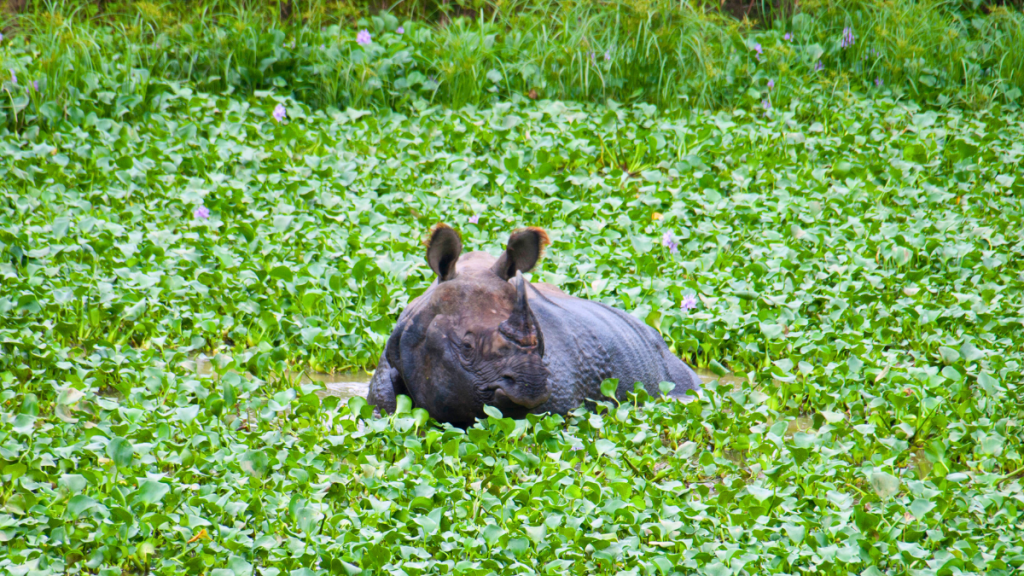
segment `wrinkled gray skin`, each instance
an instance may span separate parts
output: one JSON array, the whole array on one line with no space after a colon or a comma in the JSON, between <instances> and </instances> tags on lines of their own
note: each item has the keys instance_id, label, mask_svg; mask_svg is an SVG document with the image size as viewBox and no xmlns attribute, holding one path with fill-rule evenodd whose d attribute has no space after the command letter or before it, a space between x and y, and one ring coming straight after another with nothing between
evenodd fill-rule
<instances>
[{"instance_id":1,"label":"wrinkled gray skin","mask_svg":"<svg viewBox=\"0 0 1024 576\"><path fill-rule=\"evenodd\" d=\"M690 367L672 355L659 333L625 312L600 303L569 296L551 284L525 282L521 274L534 266L548 237L542 230L531 228L512 233L506 251L498 259L481 251L461 255L461 242L454 230L439 224L429 241L427 260L438 276L437 281L402 312L370 384L368 402L388 414L396 409L396 394L410 395L415 406L424 408L437 420L465 427L484 415L483 406L488 403L511 417L523 417L527 413L566 413L593 399L601 398L600 384L607 379L618 379L617 398L624 401L636 382L642 383L651 396L660 396L659 382L676 384L670 395L682 397L700 389L700 379Z\"/></svg>"}]
</instances>

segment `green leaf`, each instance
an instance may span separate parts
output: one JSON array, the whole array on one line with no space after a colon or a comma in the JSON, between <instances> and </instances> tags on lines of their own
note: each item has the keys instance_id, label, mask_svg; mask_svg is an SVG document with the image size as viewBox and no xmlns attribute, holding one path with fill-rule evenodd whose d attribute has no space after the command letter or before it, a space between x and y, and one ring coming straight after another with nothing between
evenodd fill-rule
<instances>
[{"instance_id":1,"label":"green leaf","mask_svg":"<svg viewBox=\"0 0 1024 576\"><path fill-rule=\"evenodd\" d=\"M295 219L294 216L286 215L276 215L273 219L273 228L276 233L283 233L289 229Z\"/></svg>"},{"instance_id":2,"label":"green leaf","mask_svg":"<svg viewBox=\"0 0 1024 576\"><path fill-rule=\"evenodd\" d=\"M615 400L617 397L616 392L618 385L618 379L607 379L602 382L600 387L602 395L607 398Z\"/></svg>"},{"instance_id":3,"label":"green leaf","mask_svg":"<svg viewBox=\"0 0 1024 576\"><path fill-rule=\"evenodd\" d=\"M615 453L616 448L616 444L606 439L600 439L595 442L595 448L599 456L606 454L610 454Z\"/></svg>"},{"instance_id":4,"label":"green leaf","mask_svg":"<svg viewBox=\"0 0 1024 576\"><path fill-rule=\"evenodd\" d=\"M731 372L723 365L716 360L710 360L709 366L712 371L715 375L719 377L724 377Z\"/></svg>"},{"instance_id":5,"label":"green leaf","mask_svg":"<svg viewBox=\"0 0 1024 576\"><path fill-rule=\"evenodd\" d=\"M898 493L900 488L900 483L899 479L892 475L881 471L877 471L870 474L869 479L872 490L883 500L890 498Z\"/></svg>"},{"instance_id":6,"label":"green leaf","mask_svg":"<svg viewBox=\"0 0 1024 576\"><path fill-rule=\"evenodd\" d=\"M164 483L147 479L140 486L136 492L133 500L133 504L155 504L161 501L171 488Z\"/></svg>"},{"instance_id":7,"label":"green leaf","mask_svg":"<svg viewBox=\"0 0 1024 576\"><path fill-rule=\"evenodd\" d=\"M787 522L784 526L787 535L794 546L797 546L804 541L806 531L804 526L800 525L788 524Z\"/></svg>"},{"instance_id":8,"label":"green leaf","mask_svg":"<svg viewBox=\"0 0 1024 576\"><path fill-rule=\"evenodd\" d=\"M978 376L978 383L987 394L992 397L996 397L999 393L1004 391L1003 387L991 376L987 373L983 372Z\"/></svg>"},{"instance_id":9,"label":"green leaf","mask_svg":"<svg viewBox=\"0 0 1024 576\"><path fill-rule=\"evenodd\" d=\"M506 533L505 530L495 525L491 524L486 526L481 532L481 535L489 545L494 545Z\"/></svg>"},{"instance_id":10,"label":"green leaf","mask_svg":"<svg viewBox=\"0 0 1024 576\"><path fill-rule=\"evenodd\" d=\"M115 437L107 445L106 452L108 456L118 468L122 468L129 467L133 461L134 449L130 442L123 438Z\"/></svg>"},{"instance_id":11,"label":"green leaf","mask_svg":"<svg viewBox=\"0 0 1024 576\"><path fill-rule=\"evenodd\" d=\"M272 269L270 273L270 277L286 282L290 283L294 281L294 276L291 269L285 266L277 266Z\"/></svg>"},{"instance_id":12,"label":"green leaf","mask_svg":"<svg viewBox=\"0 0 1024 576\"><path fill-rule=\"evenodd\" d=\"M73 518L78 518L86 511L95 507L99 508L100 506L98 502L92 498L85 495L79 494L70 499L67 506L67 510Z\"/></svg>"},{"instance_id":13,"label":"green leaf","mask_svg":"<svg viewBox=\"0 0 1024 576\"><path fill-rule=\"evenodd\" d=\"M543 524L535 527L523 524L523 529L529 539L538 544L545 542L546 540L547 527Z\"/></svg>"},{"instance_id":14,"label":"green leaf","mask_svg":"<svg viewBox=\"0 0 1024 576\"><path fill-rule=\"evenodd\" d=\"M914 517L920 520L924 520L927 514L937 506L933 501L918 498L913 501L909 508Z\"/></svg>"},{"instance_id":15,"label":"green leaf","mask_svg":"<svg viewBox=\"0 0 1024 576\"><path fill-rule=\"evenodd\" d=\"M645 254L653 249L654 239L644 235L631 235L630 240L634 250L638 254Z\"/></svg>"},{"instance_id":16,"label":"green leaf","mask_svg":"<svg viewBox=\"0 0 1024 576\"><path fill-rule=\"evenodd\" d=\"M244 453L240 459L240 465L242 470L251 476L258 478L264 477L269 469L269 457L261 450L249 450Z\"/></svg>"},{"instance_id":17,"label":"green leaf","mask_svg":"<svg viewBox=\"0 0 1024 576\"><path fill-rule=\"evenodd\" d=\"M763 488L756 486L750 485L752 486L747 486L747 490L758 502L762 502L770 498L774 495L773 491Z\"/></svg>"},{"instance_id":18,"label":"green leaf","mask_svg":"<svg viewBox=\"0 0 1024 576\"><path fill-rule=\"evenodd\" d=\"M947 365L956 363L960 358L960 354L955 350L951 348L944 346L940 346L939 351L943 361Z\"/></svg>"},{"instance_id":19,"label":"green leaf","mask_svg":"<svg viewBox=\"0 0 1024 576\"><path fill-rule=\"evenodd\" d=\"M412 408L412 399L405 395L398 395L396 399L397 400L395 413L396 415L407 414L411 412ZM499 418L501 417L499 411Z\"/></svg>"}]
</instances>

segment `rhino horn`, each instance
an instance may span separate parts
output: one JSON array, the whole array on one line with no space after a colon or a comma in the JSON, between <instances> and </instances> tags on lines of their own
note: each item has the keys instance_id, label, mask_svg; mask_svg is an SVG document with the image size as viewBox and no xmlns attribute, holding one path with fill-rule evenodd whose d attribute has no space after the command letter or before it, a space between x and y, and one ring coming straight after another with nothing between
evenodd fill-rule
<instances>
[{"instance_id":1,"label":"rhino horn","mask_svg":"<svg viewBox=\"0 0 1024 576\"><path fill-rule=\"evenodd\" d=\"M520 346L526 348L535 348L538 354L543 355L544 351L543 336L535 316L529 306L526 288L526 282L521 273L517 271L513 280L516 290L516 294L514 306L509 318L499 325L499 330L503 336Z\"/></svg>"}]
</instances>

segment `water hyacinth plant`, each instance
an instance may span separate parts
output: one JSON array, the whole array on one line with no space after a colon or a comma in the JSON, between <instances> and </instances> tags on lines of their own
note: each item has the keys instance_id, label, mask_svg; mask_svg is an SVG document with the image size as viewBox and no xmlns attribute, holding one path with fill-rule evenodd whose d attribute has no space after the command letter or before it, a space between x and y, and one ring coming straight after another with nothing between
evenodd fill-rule
<instances>
[{"instance_id":1,"label":"water hyacinth plant","mask_svg":"<svg viewBox=\"0 0 1024 576\"><path fill-rule=\"evenodd\" d=\"M965 572L1012 574L1024 553L1023 512L1009 504L1023 498L1024 434L1019 413L1024 343L1019 307L1024 288L1016 226L1024 215L1016 149L1024 134L1019 114L967 109L940 111L908 101L852 97L840 107L819 91L797 92L791 110L774 115L515 99L498 108L433 108L429 114L347 109L319 111L290 99L289 131L248 112L271 96L192 92L188 98L156 98L148 111L97 106L88 132L71 120L34 126L32 139L7 132L0 193L0 429L2 492L0 571L15 572L29 555L46 571L61 573L91 564L97 571L314 573L504 573L535 565L569 573L618 574L625 566L668 575L728 571L721 559L742 557L750 573L838 572L898 574L953 562ZM291 372L373 366L400 311L433 281L419 242L424 232L464 202L496 224L462 229L466 249L500 250L511 227L542 225L553 241L530 279L627 310L646 323L707 377L703 396L689 404L638 397L561 417L505 418L496 411L467 431L437 426L403 399L396 416L377 420L361 398L341 403ZM178 226L183 201L203 225L201 234ZM170 96L182 86L154 79L148 90ZM659 245L668 230L677 251L670 259ZM161 177L143 178L145 166L162 167Z\"/></svg>"},{"instance_id":2,"label":"water hyacinth plant","mask_svg":"<svg viewBox=\"0 0 1024 576\"><path fill-rule=\"evenodd\" d=\"M687 576L697 574L1015 575L1024 567L1024 323L1022 120L1018 102L1019 14L1001 7L965 18L956 6L897 1L853 11L810 2L772 26L743 27L679 4L534 3L432 25L389 15L321 26L315 3L283 25L253 16L266 2L213 11L201 3L109 5L103 17L71 17L58 2L45 17L26 14L0 48L18 77L3 77L0 170L0 574L415 575L563 574ZM552 240L529 278L626 311L663 336L673 353L700 369L705 391L690 403L651 398L641 390L622 403L606 398L566 416L531 415L515 421L492 409L466 431L439 425L402 395L393 416L378 419L360 394L401 312L434 281L420 240L437 221L460 222L465 250L501 251L512 228L540 225ZM844 26L861 32L857 44L836 42ZM355 29L373 34L366 45L351 41Z\"/></svg>"},{"instance_id":3,"label":"water hyacinth plant","mask_svg":"<svg viewBox=\"0 0 1024 576\"><path fill-rule=\"evenodd\" d=\"M678 248L678 244L674 236L671 231L665 231L662 237L662 245L667 248L671 252L676 252Z\"/></svg>"}]
</instances>

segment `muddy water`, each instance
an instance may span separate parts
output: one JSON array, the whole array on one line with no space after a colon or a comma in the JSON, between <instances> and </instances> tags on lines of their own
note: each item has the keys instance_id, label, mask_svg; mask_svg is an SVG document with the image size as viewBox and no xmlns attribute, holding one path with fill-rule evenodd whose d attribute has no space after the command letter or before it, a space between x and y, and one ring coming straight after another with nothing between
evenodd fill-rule
<instances>
[{"instance_id":1,"label":"muddy water","mask_svg":"<svg viewBox=\"0 0 1024 576\"><path fill-rule=\"evenodd\" d=\"M695 369L695 371L703 383L705 383L717 380L720 388L728 389L740 386L746 383L746 380L734 375L728 375L720 377L716 375L708 369L702 369Z\"/></svg>"},{"instance_id":2,"label":"muddy water","mask_svg":"<svg viewBox=\"0 0 1024 576\"><path fill-rule=\"evenodd\" d=\"M306 384L316 382L324 385L324 389L316 392L322 398L328 396L336 396L342 399L358 396L365 397L368 392L368 385L372 377L372 372L323 373L319 372L304 371L302 372L287 372L286 376L289 380L298 378L300 383ZM746 382L744 379L730 375L719 377L707 369L695 370L703 383L719 380L719 386L726 389L741 386ZM211 359L205 355L200 355L190 360L186 361L187 367L202 376L214 375L214 371Z\"/></svg>"},{"instance_id":3,"label":"muddy water","mask_svg":"<svg viewBox=\"0 0 1024 576\"><path fill-rule=\"evenodd\" d=\"M366 397L368 390L368 385L373 373L365 372L324 373L308 371L298 372L289 371L284 375L290 380L298 379L300 384L319 383L324 385L324 389L316 392L320 397L335 396L344 399L356 396ZM194 367L190 366L196 373L202 376L214 375L214 371L211 359L204 355L200 355L186 363L194 364Z\"/></svg>"}]
</instances>

